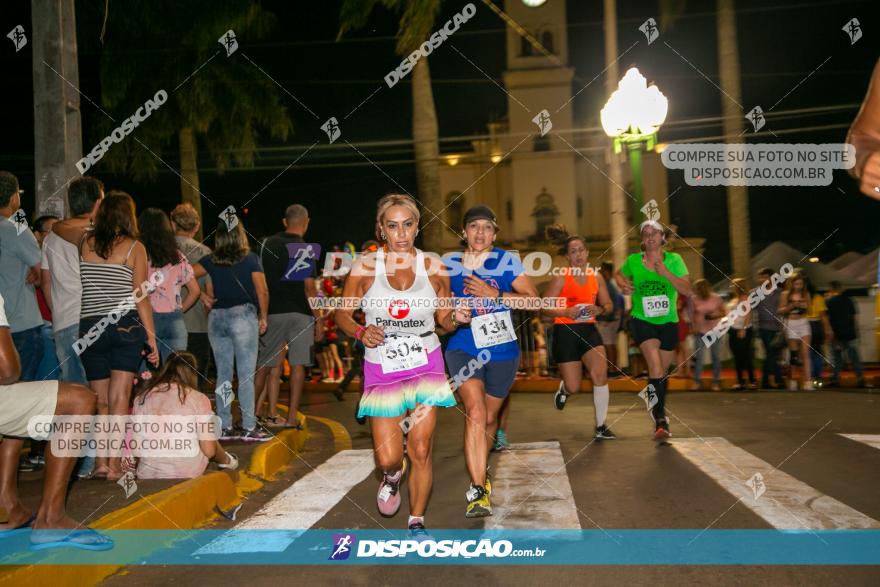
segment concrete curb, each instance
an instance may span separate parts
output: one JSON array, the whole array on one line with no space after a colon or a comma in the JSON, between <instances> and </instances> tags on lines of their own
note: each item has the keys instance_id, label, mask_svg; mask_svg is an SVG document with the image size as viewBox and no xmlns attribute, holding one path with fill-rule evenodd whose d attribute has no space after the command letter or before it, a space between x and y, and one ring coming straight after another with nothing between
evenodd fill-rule
<instances>
[{"instance_id":1,"label":"concrete curb","mask_svg":"<svg viewBox=\"0 0 880 587\"><path fill-rule=\"evenodd\" d=\"M93 522L90 527L102 530L183 529L203 527L218 517L214 506L226 511L242 501L243 497L263 487L265 481L271 480L303 450L308 433L306 418L302 416L303 430L284 429L271 440L256 447L246 471L239 470L234 476L224 472L213 472L194 479L187 480L149 496L143 496L132 504L110 513ZM50 558L40 565L10 566L0 573L0 585L32 586L77 587L94 585L127 565L53 565Z\"/></svg>"}]
</instances>

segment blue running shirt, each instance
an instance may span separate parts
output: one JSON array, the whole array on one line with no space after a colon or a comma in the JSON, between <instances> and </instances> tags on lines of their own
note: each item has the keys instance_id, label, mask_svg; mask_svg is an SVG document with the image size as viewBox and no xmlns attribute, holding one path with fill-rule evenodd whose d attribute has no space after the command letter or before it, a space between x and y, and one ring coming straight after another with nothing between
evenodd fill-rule
<instances>
[{"instance_id":1,"label":"blue running shirt","mask_svg":"<svg viewBox=\"0 0 880 587\"><path fill-rule=\"evenodd\" d=\"M512 282L525 271L521 262L517 256L500 248L494 247L481 268L474 270L464 268L462 264L463 252L455 252L443 257L451 271L450 282L453 295L457 297L475 298L475 296L464 293L464 277L473 274L501 292L513 292ZM476 358L480 349L476 347L470 325L462 325L449 337L447 349L459 349ZM489 347L493 360L507 360L519 357L519 343L515 340L505 343ZM478 315L509 310L509 306L496 304L494 300L481 299L473 310L472 315Z\"/></svg>"}]
</instances>

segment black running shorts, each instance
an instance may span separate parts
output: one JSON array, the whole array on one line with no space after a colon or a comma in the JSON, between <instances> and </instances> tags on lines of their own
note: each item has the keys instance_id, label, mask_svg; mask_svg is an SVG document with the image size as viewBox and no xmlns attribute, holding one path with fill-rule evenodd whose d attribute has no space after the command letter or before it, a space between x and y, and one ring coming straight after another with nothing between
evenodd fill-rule
<instances>
[{"instance_id":1,"label":"black running shorts","mask_svg":"<svg viewBox=\"0 0 880 587\"><path fill-rule=\"evenodd\" d=\"M602 348L603 342L600 334L594 323L575 323L573 324L555 324L553 329L552 352L554 360L558 363L581 361L583 355L594 348Z\"/></svg>"},{"instance_id":2,"label":"black running shorts","mask_svg":"<svg viewBox=\"0 0 880 587\"><path fill-rule=\"evenodd\" d=\"M632 318L630 326L631 335L638 345L647 340L652 339L658 339L660 342L660 349L666 351L671 351L676 349L678 342L678 326L677 322L672 322L661 324L655 324L635 318Z\"/></svg>"}]
</instances>

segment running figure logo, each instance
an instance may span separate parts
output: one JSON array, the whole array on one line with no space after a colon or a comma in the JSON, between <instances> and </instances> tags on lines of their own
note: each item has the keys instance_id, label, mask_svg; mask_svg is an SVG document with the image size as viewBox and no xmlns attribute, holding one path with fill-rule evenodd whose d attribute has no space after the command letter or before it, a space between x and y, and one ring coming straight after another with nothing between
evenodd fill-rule
<instances>
[{"instance_id":1,"label":"running figure logo","mask_svg":"<svg viewBox=\"0 0 880 587\"><path fill-rule=\"evenodd\" d=\"M335 140L341 136L341 130L337 120L335 117L331 117L320 127L327 135L329 139L329 143L332 144Z\"/></svg>"},{"instance_id":2,"label":"running figure logo","mask_svg":"<svg viewBox=\"0 0 880 587\"><path fill-rule=\"evenodd\" d=\"M658 398L653 385L649 384L637 395L645 401L648 412L658 403Z\"/></svg>"},{"instance_id":3,"label":"running figure logo","mask_svg":"<svg viewBox=\"0 0 880 587\"><path fill-rule=\"evenodd\" d=\"M16 53L27 44L27 39L22 25L17 25L6 35L14 44Z\"/></svg>"},{"instance_id":4,"label":"running figure logo","mask_svg":"<svg viewBox=\"0 0 880 587\"><path fill-rule=\"evenodd\" d=\"M754 499L756 500L766 492L766 486L763 477L761 473L755 473L750 479L746 481L746 485L753 490Z\"/></svg>"},{"instance_id":5,"label":"running figure logo","mask_svg":"<svg viewBox=\"0 0 880 587\"><path fill-rule=\"evenodd\" d=\"M852 45L859 40L862 36L862 29L860 24L857 18L852 18L842 29L849 37Z\"/></svg>"},{"instance_id":6,"label":"running figure logo","mask_svg":"<svg viewBox=\"0 0 880 587\"><path fill-rule=\"evenodd\" d=\"M334 549L328 560L347 560L349 557L356 542L356 539L353 534L333 534L333 545Z\"/></svg>"},{"instance_id":7,"label":"running figure logo","mask_svg":"<svg viewBox=\"0 0 880 587\"><path fill-rule=\"evenodd\" d=\"M226 224L228 231L231 231L237 225L239 221L237 216L235 207L231 205L224 209L218 217Z\"/></svg>"},{"instance_id":8,"label":"running figure logo","mask_svg":"<svg viewBox=\"0 0 880 587\"><path fill-rule=\"evenodd\" d=\"M388 312L391 317L396 320L402 320L408 315L410 310L409 305L406 300L393 300L389 305Z\"/></svg>"},{"instance_id":9,"label":"running figure logo","mask_svg":"<svg viewBox=\"0 0 880 587\"><path fill-rule=\"evenodd\" d=\"M656 202L656 200L652 199L645 204L640 210L644 213L648 220L654 221L659 219L660 215L660 211L659 207Z\"/></svg>"},{"instance_id":10,"label":"running figure logo","mask_svg":"<svg viewBox=\"0 0 880 587\"><path fill-rule=\"evenodd\" d=\"M124 490L126 499L130 498L137 490L137 485L135 481L135 475L131 471L127 471L117 482Z\"/></svg>"},{"instance_id":11,"label":"running figure logo","mask_svg":"<svg viewBox=\"0 0 880 587\"><path fill-rule=\"evenodd\" d=\"M232 384L228 381L224 381L219 387L215 389L215 396L218 404L225 407L231 405L233 393Z\"/></svg>"},{"instance_id":12,"label":"running figure logo","mask_svg":"<svg viewBox=\"0 0 880 587\"><path fill-rule=\"evenodd\" d=\"M234 31L231 29L218 39L218 43L222 45L226 51L227 57L231 56L237 49L238 45L236 37Z\"/></svg>"},{"instance_id":13,"label":"running figure logo","mask_svg":"<svg viewBox=\"0 0 880 587\"><path fill-rule=\"evenodd\" d=\"M765 124L765 119L762 110L760 106L756 106L744 117L752 123L753 127L753 132L759 131Z\"/></svg>"},{"instance_id":14,"label":"running figure logo","mask_svg":"<svg viewBox=\"0 0 880 587\"><path fill-rule=\"evenodd\" d=\"M548 111L544 109L537 114L532 120L539 128L541 133L542 137L546 135L552 128L552 122L549 115Z\"/></svg>"},{"instance_id":15,"label":"running figure logo","mask_svg":"<svg viewBox=\"0 0 880 587\"><path fill-rule=\"evenodd\" d=\"M315 264L320 254L321 250L320 244L316 243L289 243L286 245L288 253L288 263L286 271L281 278L281 282L291 282L302 281L315 276Z\"/></svg>"},{"instance_id":16,"label":"running figure logo","mask_svg":"<svg viewBox=\"0 0 880 587\"><path fill-rule=\"evenodd\" d=\"M7 219L14 224L16 228L16 234L21 235L28 226L27 219L25 212L21 208L12 215Z\"/></svg>"},{"instance_id":17,"label":"running figure logo","mask_svg":"<svg viewBox=\"0 0 880 587\"><path fill-rule=\"evenodd\" d=\"M657 26L656 22L653 18L649 18L638 28L645 35L649 45L659 37L659 29Z\"/></svg>"}]
</instances>

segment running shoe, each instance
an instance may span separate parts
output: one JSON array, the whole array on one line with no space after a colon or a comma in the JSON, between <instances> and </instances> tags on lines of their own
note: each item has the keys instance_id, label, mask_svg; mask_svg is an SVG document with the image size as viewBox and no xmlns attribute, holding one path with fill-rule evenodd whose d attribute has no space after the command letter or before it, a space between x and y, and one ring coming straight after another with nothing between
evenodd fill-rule
<instances>
[{"instance_id":1,"label":"running shoe","mask_svg":"<svg viewBox=\"0 0 880 587\"><path fill-rule=\"evenodd\" d=\"M233 428L224 428L221 432L219 440L222 441L230 441L237 440L241 438L241 432Z\"/></svg>"},{"instance_id":2,"label":"running shoe","mask_svg":"<svg viewBox=\"0 0 880 587\"><path fill-rule=\"evenodd\" d=\"M339 387L335 389L334 388L333 393L335 397L338 401L344 401L344 388L340 387Z\"/></svg>"},{"instance_id":3,"label":"running shoe","mask_svg":"<svg viewBox=\"0 0 880 587\"><path fill-rule=\"evenodd\" d=\"M559 388L555 394L554 399L555 406L559 411L564 409L569 395L572 395L565 391L564 382L560 381Z\"/></svg>"},{"instance_id":4,"label":"running shoe","mask_svg":"<svg viewBox=\"0 0 880 587\"><path fill-rule=\"evenodd\" d=\"M385 473L379 487L377 498L378 509L383 516L390 517L394 516L399 510L401 502L399 487L406 470L406 459L404 459L402 469L392 476Z\"/></svg>"},{"instance_id":5,"label":"running shoe","mask_svg":"<svg viewBox=\"0 0 880 587\"><path fill-rule=\"evenodd\" d=\"M667 419L662 419L657 421L655 430L654 435L655 440L664 440L672 436L671 432L669 430L669 425Z\"/></svg>"},{"instance_id":6,"label":"running shoe","mask_svg":"<svg viewBox=\"0 0 880 587\"><path fill-rule=\"evenodd\" d=\"M466 495L468 502L466 510L466 517L471 518L491 516L492 512L491 506L489 498L489 494L483 486L472 485Z\"/></svg>"},{"instance_id":7,"label":"running shoe","mask_svg":"<svg viewBox=\"0 0 880 587\"><path fill-rule=\"evenodd\" d=\"M419 522L414 522L408 526L411 539L415 540L419 542L428 541L434 540L432 536L427 532L423 523Z\"/></svg>"},{"instance_id":8,"label":"running shoe","mask_svg":"<svg viewBox=\"0 0 880 587\"><path fill-rule=\"evenodd\" d=\"M609 439L616 439L616 435L605 425L601 425L603 426L596 427L595 432L594 438L598 440Z\"/></svg>"},{"instance_id":9,"label":"running shoe","mask_svg":"<svg viewBox=\"0 0 880 587\"><path fill-rule=\"evenodd\" d=\"M503 429L499 428L496 434L495 442L493 447L493 451L501 452L510 450L510 447L506 435L505 431Z\"/></svg>"},{"instance_id":10,"label":"running shoe","mask_svg":"<svg viewBox=\"0 0 880 587\"><path fill-rule=\"evenodd\" d=\"M264 431L254 428L255 429L245 431L240 435L240 440L244 442L265 442L270 440L274 437L272 435Z\"/></svg>"}]
</instances>

